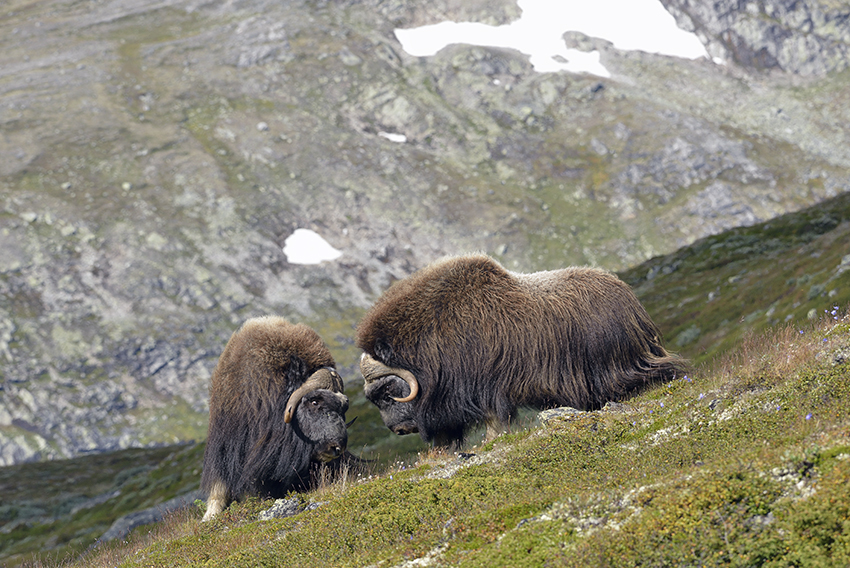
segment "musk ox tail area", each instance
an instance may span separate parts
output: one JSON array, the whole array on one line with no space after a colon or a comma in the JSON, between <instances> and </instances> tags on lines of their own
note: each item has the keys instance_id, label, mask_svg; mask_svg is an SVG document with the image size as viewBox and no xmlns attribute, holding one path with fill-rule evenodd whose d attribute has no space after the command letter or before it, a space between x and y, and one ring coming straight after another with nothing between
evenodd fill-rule
<instances>
[{"instance_id":1,"label":"musk ox tail area","mask_svg":"<svg viewBox=\"0 0 850 568\"><path fill-rule=\"evenodd\" d=\"M688 363L663 347L660 330L629 287L613 274L600 269L584 267L571 267L559 270L529 274L514 274L520 285L545 308L537 317L539 322L535 329L538 342L551 341L556 352L544 369L536 388L552 395L549 401L538 400L536 406L566 405L588 410L601 408L606 402L620 400L633 396L653 385L671 380L687 371Z\"/></svg>"},{"instance_id":2,"label":"musk ox tail area","mask_svg":"<svg viewBox=\"0 0 850 568\"><path fill-rule=\"evenodd\" d=\"M591 408L595 409L601 408L606 402L623 400L637 395L656 385L682 377L690 370L689 362L674 354L668 354L666 351L662 354L649 353L635 361L633 365L619 371L614 379L610 381L608 388L602 390L606 396L600 397Z\"/></svg>"}]
</instances>

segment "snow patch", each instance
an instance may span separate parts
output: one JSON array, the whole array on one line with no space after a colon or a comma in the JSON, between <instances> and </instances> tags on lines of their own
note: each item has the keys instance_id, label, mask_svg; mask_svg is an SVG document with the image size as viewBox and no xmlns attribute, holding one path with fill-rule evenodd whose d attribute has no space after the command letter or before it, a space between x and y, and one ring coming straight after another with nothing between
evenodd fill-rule
<instances>
[{"instance_id":1,"label":"snow patch","mask_svg":"<svg viewBox=\"0 0 850 568\"><path fill-rule=\"evenodd\" d=\"M406 135L395 133L390 133L382 131L378 133L379 136L396 143L403 143L407 141Z\"/></svg>"},{"instance_id":2,"label":"snow patch","mask_svg":"<svg viewBox=\"0 0 850 568\"><path fill-rule=\"evenodd\" d=\"M341 256L342 252L336 249L318 234L313 230L298 228L284 242L283 251L287 258L287 261L293 264L318 264L324 261L335 260Z\"/></svg>"},{"instance_id":3,"label":"snow patch","mask_svg":"<svg viewBox=\"0 0 850 568\"><path fill-rule=\"evenodd\" d=\"M603 77L610 77L610 73L600 62L599 51L585 52L567 48L562 35L569 30L612 42L615 48L622 50L636 50L691 59L708 57L707 51L695 34L682 30L676 25L674 17L657 0L518 0L523 13L519 20L503 26L493 26L477 23L447 21L438 24L409 29L396 29L395 33L405 51L414 56L431 56L450 44L458 43L482 46L512 48L530 56L530 62L537 72L569 71L575 73L588 73Z\"/></svg>"}]
</instances>

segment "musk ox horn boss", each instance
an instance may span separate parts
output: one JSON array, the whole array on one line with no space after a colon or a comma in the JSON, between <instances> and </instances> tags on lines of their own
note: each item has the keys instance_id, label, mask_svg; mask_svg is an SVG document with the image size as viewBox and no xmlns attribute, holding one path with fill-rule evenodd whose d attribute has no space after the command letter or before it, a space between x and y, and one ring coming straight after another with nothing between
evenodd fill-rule
<instances>
[{"instance_id":1,"label":"musk ox horn boss","mask_svg":"<svg viewBox=\"0 0 850 568\"><path fill-rule=\"evenodd\" d=\"M442 447L459 448L469 427L484 421L490 438L515 419L519 407L543 409L565 405L587 410L600 408L608 401L619 400L635 394L649 385L671 379L688 367L686 361L664 350L660 332L629 287L614 275L601 269L578 267L528 274L512 273L484 254L445 258L392 285L363 318L357 328L357 345L364 351L361 362L366 397L379 408L385 425L398 435L418 432L425 441Z\"/></svg>"},{"instance_id":2,"label":"musk ox horn boss","mask_svg":"<svg viewBox=\"0 0 850 568\"><path fill-rule=\"evenodd\" d=\"M248 320L233 334L223 350L212 376L210 392L210 422L201 483L201 487L209 496L204 521L209 520L235 500L246 496L281 497L291 490L309 489L315 464L331 462L347 454L347 426L344 418L350 402L343 392L343 382L335 370L333 357L322 339L310 328L302 324L293 325L282 317L266 316Z\"/></svg>"}]
</instances>

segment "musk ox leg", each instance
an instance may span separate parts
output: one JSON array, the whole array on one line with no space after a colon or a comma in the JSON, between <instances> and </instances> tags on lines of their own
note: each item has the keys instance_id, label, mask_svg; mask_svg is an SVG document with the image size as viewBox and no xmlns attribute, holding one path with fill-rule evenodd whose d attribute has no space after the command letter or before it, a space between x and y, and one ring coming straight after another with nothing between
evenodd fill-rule
<instances>
[{"instance_id":1,"label":"musk ox leg","mask_svg":"<svg viewBox=\"0 0 850 568\"><path fill-rule=\"evenodd\" d=\"M458 430L444 430L435 433L431 438L435 448L453 452L460 450L464 442L464 433L462 429Z\"/></svg>"},{"instance_id":2,"label":"musk ox leg","mask_svg":"<svg viewBox=\"0 0 850 568\"><path fill-rule=\"evenodd\" d=\"M509 429L507 424L495 416L490 416L485 419L486 431L483 442L486 443L491 441L502 434L506 433Z\"/></svg>"},{"instance_id":3,"label":"musk ox leg","mask_svg":"<svg viewBox=\"0 0 850 568\"><path fill-rule=\"evenodd\" d=\"M202 519L202 523L210 520L224 509L231 501L228 489L222 481L215 481L212 486L207 502L206 511Z\"/></svg>"}]
</instances>

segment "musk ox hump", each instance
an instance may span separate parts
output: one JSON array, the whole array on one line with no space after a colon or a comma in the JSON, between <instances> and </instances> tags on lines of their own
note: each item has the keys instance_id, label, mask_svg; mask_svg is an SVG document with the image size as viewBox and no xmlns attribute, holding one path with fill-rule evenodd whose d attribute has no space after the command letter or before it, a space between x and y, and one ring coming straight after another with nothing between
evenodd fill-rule
<instances>
[{"instance_id":1,"label":"musk ox hump","mask_svg":"<svg viewBox=\"0 0 850 568\"><path fill-rule=\"evenodd\" d=\"M220 357L212 378L211 393L211 413L215 407L230 413L244 414L255 401L276 405L285 396L303 383L309 375L324 367L335 367L335 362L325 343L315 331L302 324L292 324L280 316L265 316L249 319L232 335Z\"/></svg>"},{"instance_id":2,"label":"musk ox hump","mask_svg":"<svg viewBox=\"0 0 850 568\"><path fill-rule=\"evenodd\" d=\"M247 320L237 334L244 342L244 348L250 352L246 355L254 359L261 369L278 373L288 370L293 354L301 359L308 370L316 370L322 367L334 367L335 363L325 343L313 329L301 323L292 324L280 316L264 316Z\"/></svg>"},{"instance_id":3,"label":"musk ox hump","mask_svg":"<svg viewBox=\"0 0 850 568\"><path fill-rule=\"evenodd\" d=\"M527 292L514 275L485 254L447 257L421 269L404 279L394 282L380 297L359 323L356 333L356 342L361 349L391 367L407 368L419 376L414 369L437 365L439 357L429 338L440 337L442 347L463 350L469 343L471 330L474 334L487 335L491 325L506 320L500 315L523 316L512 312L515 306L528 307Z\"/></svg>"}]
</instances>

